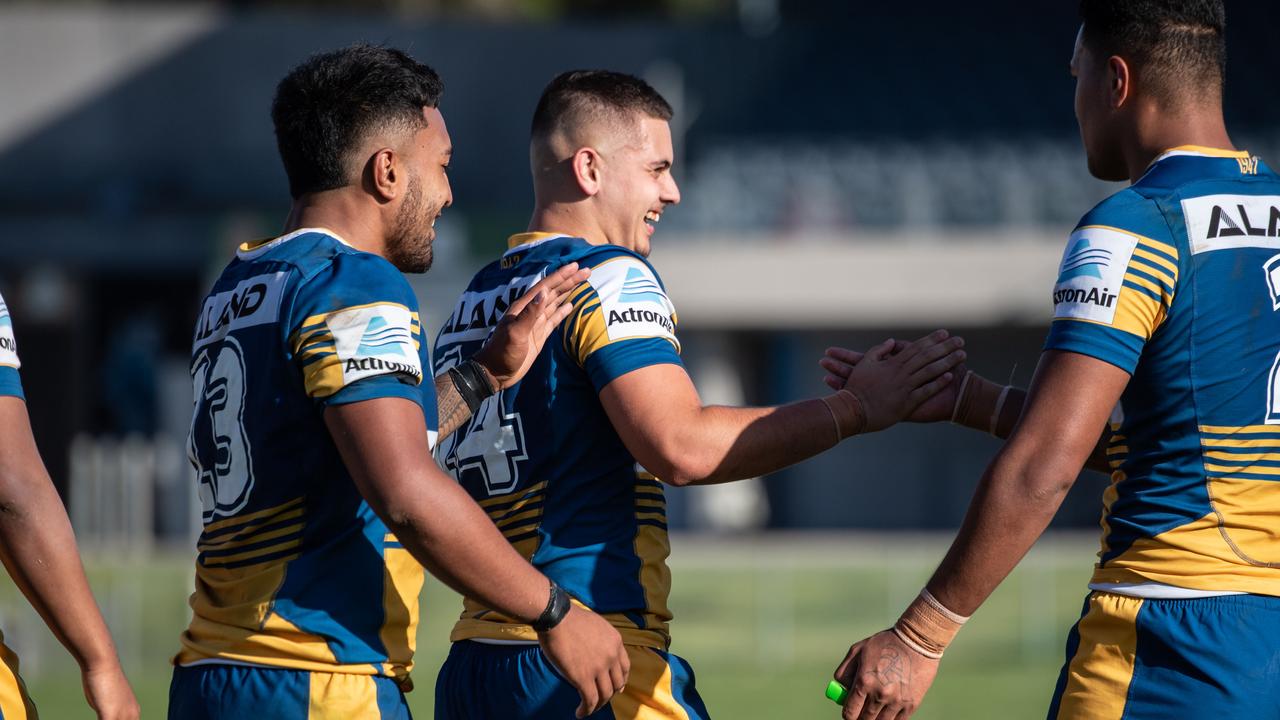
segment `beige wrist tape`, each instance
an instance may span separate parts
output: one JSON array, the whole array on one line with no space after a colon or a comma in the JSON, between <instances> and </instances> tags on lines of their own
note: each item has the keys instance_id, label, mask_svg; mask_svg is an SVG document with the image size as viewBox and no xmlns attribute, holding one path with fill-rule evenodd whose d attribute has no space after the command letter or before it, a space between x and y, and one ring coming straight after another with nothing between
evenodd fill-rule
<instances>
[{"instance_id":1,"label":"beige wrist tape","mask_svg":"<svg viewBox=\"0 0 1280 720\"><path fill-rule=\"evenodd\" d=\"M893 631L904 644L923 655L932 659L940 659L946 648L969 618L955 614L944 606L925 589L907 608L894 626Z\"/></svg>"},{"instance_id":2,"label":"beige wrist tape","mask_svg":"<svg viewBox=\"0 0 1280 720\"><path fill-rule=\"evenodd\" d=\"M834 394L819 398L827 408L832 417L835 427L837 443L845 438L862 433L865 429L867 422L866 415L861 403L853 393L846 389L842 389Z\"/></svg>"},{"instance_id":3,"label":"beige wrist tape","mask_svg":"<svg viewBox=\"0 0 1280 720\"><path fill-rule=\"evenodd\" d=\"M998 385L987 380L969 370L963 379L952 414L951 422L987 432L995 437L1001 413L1011 387Z\"/></svg>"}]
</instances>

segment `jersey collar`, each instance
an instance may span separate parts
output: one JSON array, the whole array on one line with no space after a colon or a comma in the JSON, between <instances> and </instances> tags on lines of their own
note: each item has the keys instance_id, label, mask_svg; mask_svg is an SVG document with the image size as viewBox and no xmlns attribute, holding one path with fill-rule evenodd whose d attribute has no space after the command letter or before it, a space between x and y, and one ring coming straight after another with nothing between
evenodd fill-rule
<instances>
[{"instance_id":1,"label":"jersey collar","mask_svg":"<svg viewBox=\"0 0 1280 720\"><path fill-rule=\"evenodd\" d=\"M319 227L312 228L302 228L282 236L243 243L239 247L236 254L241 260L251 260L288 241L301 235L316 233L328 235L344 245L352 247L347 241L330 229Z\"/></svg>"},{"instance_id":2,"label":"jersey collar","mask_svg":"<svg viewBox=\"0 0 1280 720\"><path fill-rule=\"evenodd\" d=\"M531 247L553 239L570 236L560 233L534 232L527 232L511 235L508 240L508 251L504 254L511 254L518 251L526 250Z\"/></svg>"},{"instance_id":3,"label":"jersey collar","mask_svg":"<svg viewBox=\"0 0 1280 720\"><path fill-rule=\"evenodd\" d=\"M1237 151L1194 145L1183 145L1166 150L1153 160L1151 166L1169 157L1184 156L1218 158L1242 159L1250 157L1250 152L1242 150Z\"/></svg>"}]
</instances>

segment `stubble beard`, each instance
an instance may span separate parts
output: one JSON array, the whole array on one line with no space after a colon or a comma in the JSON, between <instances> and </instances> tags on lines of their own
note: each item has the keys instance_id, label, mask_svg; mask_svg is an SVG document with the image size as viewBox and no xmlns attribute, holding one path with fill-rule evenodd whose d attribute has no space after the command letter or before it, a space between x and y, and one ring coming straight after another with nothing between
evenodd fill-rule
<instances>
[{"instance_id":1,"label":"stubble beard","mask_svg":"<svg viewBox=\"0 0 1280 720\"><path fill-rule=\"evenodd\" d=\"M426 273L433 263L433 244L436 234L430 222L440 213L440 207L425 207L420 179L415 177L410 179L406 197L396 215L395 232L386 240L386 258L400 271L406 273Z\"/></svg>"}]
</instances>

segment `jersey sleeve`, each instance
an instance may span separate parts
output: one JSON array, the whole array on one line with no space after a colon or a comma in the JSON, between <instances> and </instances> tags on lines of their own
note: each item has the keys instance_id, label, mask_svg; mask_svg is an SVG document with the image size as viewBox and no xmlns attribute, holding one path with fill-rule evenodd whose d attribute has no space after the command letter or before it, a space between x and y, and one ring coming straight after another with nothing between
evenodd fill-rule
<instances>
[{"instance_id":1,"label":"jersey sleeve","mask_svg":"<svg viewBox=\"0 0 1280 720\"><path fill-rule=\"evenodd\" d=\"M406 280L392 265L380 257L365 253L341 254L299 288L288 319L287 342L292 359L301 372L307 395L324 405L350 403L382 397L404 397L422 406L427 400L421 388L423 376L421 355L422 333L416 298Z\"/></svg>"},{"instance_id":2,"label":"jersey sleeve","mask_svg":"<svg viewBox=\"0 0 1280 720\"><path fill-rule=\"evenodd\" d=\"M654 271L641 259L628 255L615 255L591 267L592 275L571 297L574 309L563 325L565 350L587 373L597 391L618 377L634 370L657 364L680 364L680 345L675 333L677 320L675 308Z\"/></svg>"},{"instance_id":3,"label":"jersey sleeve","mask_svg":"<svg viewBox=\"0 0 1280 720\"><path fill-rule=\"evenodd\" d=\"M1072 351L1099 359L1133 374L1145 345L1167 318L1177 290L1179 274L1179 251L1166 239L1152 238L1164 222L1131 208L1127 212L1093 213L1070 236L1060 267L1053 294L1054 316L1045 349Z\"/></svg>"},{"instance_id":4,"label":"jersey sleeve","mask_svg":"<svg viewBox=\"0 0 1280 720\"><path fill-rule=\"evenodd\" d=\"M15 396L20 398L24 397L19 375L20 362L18 357L15 337L10 315L2 297L0 297L0 396Z\"/></svg>"}]
</instances>

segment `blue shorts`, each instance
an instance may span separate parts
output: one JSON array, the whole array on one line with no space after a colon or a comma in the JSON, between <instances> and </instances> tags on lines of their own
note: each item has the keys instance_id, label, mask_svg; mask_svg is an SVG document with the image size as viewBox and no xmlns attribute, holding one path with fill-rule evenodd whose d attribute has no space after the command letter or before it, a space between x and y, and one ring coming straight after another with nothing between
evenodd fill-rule
<instances>
[{"instance_id":1,"label":"blue shorts","mask_svg":"<svg viewBox=\"0 0 1280 720\"><path fill-rule=\"evenodd\" d=\"M168 717L174 720L243 720L253 718L271 718L275 720L410 720L411 716L403 694L394 680L388 677L220 664L204 664L174 669L170 690Z\"/></svg>"},{"instance_id":2,"label":"blue shorts","mask_svg":"<svg viewBox=\"0 0 1280 720\"><path fill-rule=\"evenodd\" d=\"M1178 600L1143 599L1096 591L1088 596L1081 619L1068 636L1066 658L1048 714L1049 720L1147 720L1206 717L1223 719L1280 720L1280 598L1255 595L1237 595Z\"/></svg>"},{"instance_id":3,"label":"blue shorts","mask_svg":"<svg viewBox=\"0 0 1280 720\"><path fill-rule=\"evenodd\" d=\"M537 645L493 645L469 641L455 642L436 682L435 720L474 720L480 718L501 718L505 720L564 720L573 718L580 701L579 693L552 667ZM710 716L695 689L693 672L686 661L672 654L651 648L627 645L632 670L625 690L614 697L609 705L589 717L593 720L634 720L638 719L705 720Z\"/></svg>"}]
</instances>

